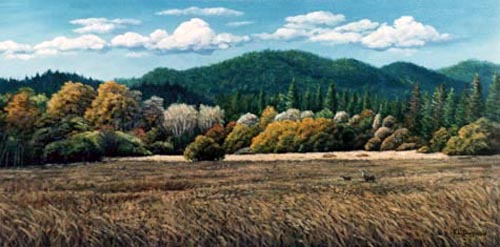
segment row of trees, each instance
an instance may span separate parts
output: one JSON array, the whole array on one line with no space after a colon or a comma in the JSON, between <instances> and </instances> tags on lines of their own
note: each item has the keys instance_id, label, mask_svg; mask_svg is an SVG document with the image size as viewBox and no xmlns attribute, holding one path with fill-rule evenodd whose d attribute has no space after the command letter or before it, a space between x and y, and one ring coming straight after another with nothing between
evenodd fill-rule
<instances>
[{"instance_id":1,"label":"row of trees","mask_svg":"<svg viewBox=\"0 0 500 247\"><path fill-rule=\"evenodd\" d=\"M459 96L453 89L447 90L444 86L438 87L431 95L421 92L417 83L410 97L400 100L387 100L366 93L362 96L346 91L338 92L332 82L324 95L320 87L314 95L307 90L303 95L299 93L294 81L290 84L288 92L277 96L279 100L273 97L268 97L262 92L252 102L256 105L254 113L238 114L245 105L238 100L240 96L231 98L229 106L195 106L179 103L171 104L165 110L163 99L155 96L143 101L140 93L116 82L102 83L96 92L93 87L80 83L68 82L57 92L49 98L28 88L23 88L14 94L0 95L0 163L6 165L32 164L42 162L70 162L78 160L94 160L104 155L108 156L162 154L185 152L195 160L204 159L196 156L198 150L219 145L209 153L258 152L320 151L362 149L372 150L403 149L426 147L428 151L440 151L443 147L443 136L451 138L462 127L484 117L494 121L500 121L500 80L496 74L484 100L479 77L475 77L470 87L465 88ZM226 119L237 119L232 116L227 117L223 108L239 117L238 121L225 123ZM382 122L393 122L392 126L385 126ZM194 138L202 133L205 138ZM492 124L477 124L482 127ZM196 141L186 149L192 140ZM204 145L196 145L197 140Z\"/></svg>"}]
</instances>

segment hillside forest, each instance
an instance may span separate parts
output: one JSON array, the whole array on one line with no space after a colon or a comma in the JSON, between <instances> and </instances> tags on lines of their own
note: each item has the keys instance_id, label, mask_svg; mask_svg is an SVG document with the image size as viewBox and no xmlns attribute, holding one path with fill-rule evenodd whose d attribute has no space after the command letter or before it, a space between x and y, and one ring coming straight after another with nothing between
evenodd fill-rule
<instances>
[{"instance_id":1,"label":"hillside forest","mask_svg":"<svg viewBox=\"0 0 500 247\"><path fill-rule=\"evenodd\" d=\"M421 152L443 152L450 155L482 155L500 153L500 79L495 69L486 71L473 66L461 64L435 72L413 64L398 62L379 69L355 60L343 59L333 61L298 51L278 52L267 51L259 53L252 53L214 65L182 71L157 69L139 78L103 82L82 76L51 71L22 80L0 80L0 164L6 167L78 162L98 161L104 157L141 156L156 154L183 154L190 161L223 159L225 154L344 151L355 150L383 151L388 150L417 150ZM477 73L464 72L464 67L477 69ZM477 62L467 61L475 66Z\"/></svg>"}]
</instances>

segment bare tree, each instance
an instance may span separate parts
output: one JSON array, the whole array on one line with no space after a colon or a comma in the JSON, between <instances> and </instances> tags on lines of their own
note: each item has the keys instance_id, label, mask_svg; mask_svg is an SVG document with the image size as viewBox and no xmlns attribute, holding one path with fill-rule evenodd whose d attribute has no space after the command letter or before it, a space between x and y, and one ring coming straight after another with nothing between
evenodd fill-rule
<instances>
[{"instance_id":1,"label":"bare tree","mask_svg":"<svg viewBox=\"0 0 500 247\"><path fill-rule=\"evenodd\" d=\"M218 106L207 106L202 104L199 109L198 126L199 130L203 132L204 132L209 129L215 124L217 123L223 125L224 123L224 110L223 110Z\"/></svg>"},{"instance_id":2,"label":"bare tree","mask_svg":"<svg viewBox=\"0 0 500 247\"><path fill-rule=\"evenodd\" d=\"M197 111L194 106L189 105L185 104L171 104L167 109L164 114L165 119L164 123L164 127L168 130L172 132L174 136L179 137L186 133L192 134L196 128L198 123L198 117L199 113Z\"/></svg>"}]
</instances>

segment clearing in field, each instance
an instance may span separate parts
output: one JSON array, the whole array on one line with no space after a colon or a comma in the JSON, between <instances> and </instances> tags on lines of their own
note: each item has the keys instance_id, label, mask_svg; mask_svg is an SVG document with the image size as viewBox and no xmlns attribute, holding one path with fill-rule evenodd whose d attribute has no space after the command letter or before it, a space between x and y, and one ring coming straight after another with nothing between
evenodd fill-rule
<instances>
[{"instance_id":1,"label":"clearing in field","mask_svg":"<svg viewBox=\"0 0 500 247\"><path fill-rule=\"evenodd\" d=\"M0 243L5 246L260 246L497 246L500 242L500 193L498 181L500 174L499 156L438 159L374 160L341 160L333 159L293 161L234 161L192 163L161 161L120 160L82 166L0 170ZM361 169L376 177L376 182L366 183L359 174ZM340 176L351 176L348 182Z\"/></svg>"}]
</instances>

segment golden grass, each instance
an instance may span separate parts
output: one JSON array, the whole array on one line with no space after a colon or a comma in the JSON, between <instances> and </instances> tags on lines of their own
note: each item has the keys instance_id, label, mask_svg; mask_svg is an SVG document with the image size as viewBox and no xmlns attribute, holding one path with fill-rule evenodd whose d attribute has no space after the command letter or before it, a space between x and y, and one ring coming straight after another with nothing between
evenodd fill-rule
<instances>
[{"instance_id":1,"label":"golden grass","mask_svg":"<svg viewBox=\"0 0 500 247\"><path fill-rule=\"evenodd\" d=\"M315 246L500 246L500 190L498 182L500 175L500 163L496 156L471 159L346 161L330 160L312 161L239 162L171 163L136 161L122 161L61 168L0 170L0 246ZM361 168L377 176L377 183L364 183L358 173ZM339 175L352 175L353 181L343 181Z\"/></svg>"}]
</instances>

